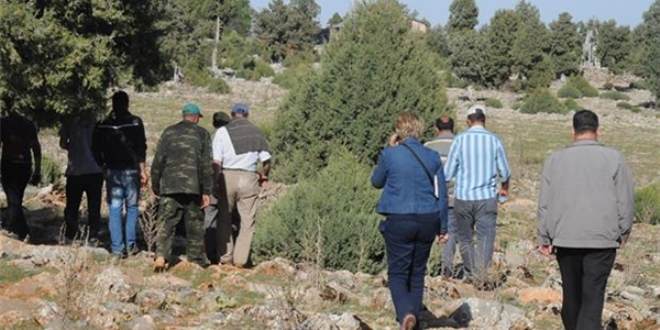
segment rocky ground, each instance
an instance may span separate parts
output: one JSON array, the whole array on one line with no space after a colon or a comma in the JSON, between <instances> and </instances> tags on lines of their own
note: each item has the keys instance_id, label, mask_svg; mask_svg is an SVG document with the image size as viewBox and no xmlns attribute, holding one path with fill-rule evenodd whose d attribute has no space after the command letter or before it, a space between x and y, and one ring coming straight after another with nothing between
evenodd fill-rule
<instances>
[{"instance_id":1,"label":"rocky ground","mask_svg":"<svg viewBox=\"0 0 660 330\"><path fill-rule=\"evenodd\" d=\"M318 330L396 329L386 275L351 274L345 271L324 270L279 259L263 263L250 270L214 266L205 270L182 260L163 275L152 273L152 255L146 252L122 261L113 260L103 248L84 247L84 241L68 246L58 246L63 198L57 187L42 189L30 188L27 199L29 222L35 233L30 245L0 236L0 329L293 329ZM448 89L448 98L457 110L459 126L468 107L487 98L496 98L504 103L503 109L489 109L489 127L502 137L507 147L514 175L511 202L499 211L495 261L491 276L497 284L493 290L478 290L455 279L427 276L423 326L428 329L462 328L471 329L560 329L561 282L556 261L540 256L533 247L538 175L544 159L551 152L570 142L570 115L525 115L511 109L523 95L506 92ZM660 228L636 223L629 246L620 252L608 286L605 313L609 329L660 329ZM268 82L248 82L237 79L229 82L233 89L230 95L210 95L194 89L166 85L157 93L133 94L132 109L145 119L151 149L165 125L177 122L179 106L192 99L210 112L228 109L232 102L246 100L254 106L253 119L267 130L274 117L277 106L287 92ZM655 111L647 109L638 114L616 108L616 101L589 98L578 100L581 105L599 112L603 129L602 140L626 153L639 187L660 178L660 157L657 152L660 119ZM63 165L67 156L57 149L55 131L49 130L41 135L45 153ZM647 91L628 91L632 104L640 104L652 99ZM286 186L277 185L261 194L267 202L286 192ZM439 247L434 247L433 258L438 259ZM202 124L210 128L208 116Z\"/></svg>"}]
</instances>

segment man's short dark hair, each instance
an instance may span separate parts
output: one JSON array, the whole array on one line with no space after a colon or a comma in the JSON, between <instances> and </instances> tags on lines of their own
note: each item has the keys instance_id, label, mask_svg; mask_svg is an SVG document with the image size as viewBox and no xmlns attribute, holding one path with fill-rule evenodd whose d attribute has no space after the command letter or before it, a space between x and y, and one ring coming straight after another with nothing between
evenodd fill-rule
<instances>
[{"instance_id":1,"label":"man's short dark hair","mask_svg":"<svg viewBox=\"0 0 660 330\"><path fill-rule=\"evenodd\" d=\"M581 134L589 132L596 133L599 127L599 120L597 115L593 112L589 110L583 110L576 112L573 118L573 128L576 134Z\"/></svg>"},{"instance_id":2,"label":"man's short dark hair","mask_svg":"<svg viewBox=\"0 0 660 330\"><path fill-rule=\"evenodd\" d=\"M112 99L112 103L113 111L126 111L128 110L129 102L129 98L127 93L123 91L118 91L113 94Z\"/></svg>"},{"instance_id":3,"label":"man's short dark hair","mask_svg":"<svg viewBox=\"0 0 660 330\"><path fill-rule=\"evenodd\" d=\"M435 122L435 127L439 130L441 131L446 130L454 131L454 122L452 118L447 116L445 116L438 118Z\"/></svg>"},{"instance_id":4,"label":"man's short dark hair","mask_svg":"<svg viewBox=\"0 0 660 330\"><path fill-rule=\"evenodd\" d=\"M471 114L467 116L468 120L472 122L485 122L486 118L485 114L481 111L476 111L476 113Z\"/></svg>"}]
</instances>

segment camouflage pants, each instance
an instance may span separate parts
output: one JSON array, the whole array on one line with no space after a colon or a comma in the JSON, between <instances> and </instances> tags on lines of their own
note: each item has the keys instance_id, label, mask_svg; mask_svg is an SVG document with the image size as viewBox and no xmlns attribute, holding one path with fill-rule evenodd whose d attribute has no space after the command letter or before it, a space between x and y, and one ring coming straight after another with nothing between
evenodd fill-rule
<instances>
[{"instance_id":1,"label":"camouflage pants","mask_svg":"<svg viewBox=\"0 0 660 330\"><path fill-rule=\"evenodd\" d=\"M177 224L183 219L185 223L187 241L186 250L188 261L200 264L204 264L208 262L205 256L204 249L204 212L200 208L201 196L188 194L163 195L159 200L159 212L158 219L164 222L163 227L159 230L157 240L156 256L168 258L171 253L174 236Z\"/></svg>"}]
</instances>

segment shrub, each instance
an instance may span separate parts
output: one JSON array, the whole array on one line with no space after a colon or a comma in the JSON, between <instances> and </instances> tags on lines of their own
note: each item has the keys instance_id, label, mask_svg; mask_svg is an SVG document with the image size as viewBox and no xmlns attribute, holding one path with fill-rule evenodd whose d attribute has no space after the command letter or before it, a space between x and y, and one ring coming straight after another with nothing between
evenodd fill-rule
<instances>
[{"instance_id":1,"label":"shrub","mask_svg":"<svg viewBox=\"0 0 660 330\"><path fill-rule=\"evenodd\" d=\"M613 90L614 88L614 87L613 83L609 82L607 82L603 85L603 89L606 90Z\"/></svg>"},{"instance_id":2,"label":"shrub","mask_svg":"<svg viewBox=\"0 0 660 330\"><path fill-rule=\"evenodd\" d=\"M521 101L517 101L513 104L512 109L515 110L520 110L524 104L525 103Z\"/></svg>"},{"instance_id":3,"label":"shrub","mask_svg":"<svg viewBox=\"0 0 660 330\"><path fill-rule=\"evenodd\" d=\"M528 96L520 110L523 113L531 114L542 113L566 113L566 109L560 101L546 88L540 88L535 90Z\"/></svg>"},{"instance_id":4,"label":"shrub","mask_svg":"<svg viewBox=\"0 0 660 330\"><path fill-rule=\"evenodd\" d=\"M558 96L558 97L562 98L577 99L582 98L582 93L576 88L571 86L565 85L557 92Z\"/></svg>"},{"instance_id":5,"label":"shrub","mask_svg":"<svg viewBox=\"0 0 660 330\"><path fill-rule=\"evenodd\" d=\"M635 81L630 83L629 86L631 89L648 90L648 83L645 81L641 80L639 81Z\"/></svg>"},{"instance_id":6,"label":"shrub","mask_svg":"<svg viewBox=\"0 0 660 330\"><path fill-rule=\"evenodd\" d=\"M582 108L574 99L570 98L569 98L565 100L563 104L566 110L570 110L577 111L582 109Z\"/></svg>"},{"instance_id":7,"label":"shrub","mask_svg":"<svg viewBox=\"0 0 660 330\"><path fill-rule=\"evenodd\" d=\"M493 98L489 98L485 100L485 106L489 108L494 108L499 109L503 108L503 104L502 103L499 99Z\"/></svg>"},{"instance_id":8,"label":"shrub","mask_svg":"<svg viewBox=\"0 0 660 330\"><path fill-rule=\"evenodd\" d=\"M230 86L228 85L224 79L220 78L215 78L217 79L212 79L208 87L208 91L212 93L223 94L228 94L231 90Z\"/></svg>"},{"instance_id":9,"label":"shrub","mask_svg":"<svg viewBox=\"0 0 660 330\"><path fill-rule=\"evenodd\" d=\"M275 202L264 214L256 231L253 247L256 261L267 260L280 256L288 258L296 262L309 262L332 269L343 269L355 272L377 273L385 269L385 258L384 243L378 230L379 218L374 209L380 192L369 185L370 167L361 164L356 157L345 149L330 157L329 165L313 177L302 180L283 197Z\"/></svg>"},{"instance_id":10,"label":"shrub","mask_svg":"<svg viewBox=\"0 0 660 330\"><path fill-rule=\"evenodd\" d=\"M460 78L454 75L451 71L447 70L443 72L443 79L447 87L452 88L458 88L462 89L468 87L470 84L470 82L466 80Z\"/></svg>"},{"instance_id":11,"label":"shrub","mask_svg":"<svg viewBox=\"0 0 660 330\"><path fill-rule=\"evenodd\" d=\"M302 51L304 52L299 52L294 55L286 57L282 64L284 67L289 68L299 66L299 65L310 64L317 62L320 59L316 52L312 51Z\"/></svg>"},{"instance_id":12,"label":"shrub","mask_svg":"<svg viewBox=\"0 0 660 330\"><path fill-rule=\"evenodd\" d=\"M641 109L637 106L631 104L627 102L618 102L617 105L618 108L629 110L634 113L638 113L641 112Z\"/></svg>"},{"instance_id":13,"label":"shrub","mask_svg":"<svg viewBox=\"0 0 660 330\"><path fill-rule=\"evenodd\" d=\"M275 76L272 82L284 88L290 89L294 87L297 83L303 80L314 73L313 69L308 65L303 64L284 70L284 72Z\"/></svg>"},{"instance_id":14,"label":"shrub","mask_svg":"<svg viewBox=\"0 0 660 330\"><path fill-rule=\"evenodd\" d=\"M331 150L338 146L344 146L365 163L375 163L380 150L394 130L396 116L404 110L417 110L427 121L449 111L442 79L435 69L430 51L422 38L409 28L408 18L396 0L357 2L351 14L344 20L342 31L326 46L321 59L321 67L316 74L307 77L293 88L280 107L275 122L272 145L274 152L288 156L275 159L274 177L285 182L295 182L301 178L309 177L326 166Z\"/></svg>"},{"instance_id":15,"label":"shrub","mask_svg":"<svg viewBox=\"0 0 660 330\"><path fill-rule=\"evenodd\" d=\"M608 91L601 93L599 97L602 99L607 99L620 101L618 100L630 100L630 97L624 93L617 91Z\"/></svg>"},{"instance_id":16,"label":"shrub","mask_svg":"<svg viewBox=\"0 0 660 330\"><path fill-rule=\"evenodd\" d=\"M570 76L566 85L574 88L580 91L583 97L597 97L599 94L597 89L590 85L590 83L582 76L572 76L571 78Z\"/></svg>"},{"instance_id":17,"label":"shrub","mask_svg":"<svg viewBox=\"0 0 660 330\"><path fill-rule=\"evenodd\" d=\"M660 183L655 183L637 190L635 194L635 221L638 222L653 224L660 224Z\"/></svg>"},{"instance_id":18,"label":"shrub","mask_svg":"<svg viewBox=\"0 0 660 330\"><path fill-rule=\"evenodd\" d=\"M46 185L52 184L57 185L61 183L63 174L61 167L51 158L45 155L42 155L41 181L41 184Z\"/></svg>"},{"instance_id":19,"label":"shrub","mask_svg":"<svg viewBox=\"0 0 660 330\"><path fill-rule=\"evenodd\" d=\"M207 87L211 84L212 78L209 71L205 68L203 64L191 61L184 67L183 72L185 76L185 81L189 84L193 86L202 87Z\"/></svg>"}]
</instances>

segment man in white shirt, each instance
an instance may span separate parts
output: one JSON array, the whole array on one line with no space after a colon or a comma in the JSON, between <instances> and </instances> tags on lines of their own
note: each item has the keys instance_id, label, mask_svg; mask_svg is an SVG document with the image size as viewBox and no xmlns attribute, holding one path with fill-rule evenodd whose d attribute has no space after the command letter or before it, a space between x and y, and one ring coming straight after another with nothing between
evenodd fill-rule
<instances>
[{"instance_id":1,"label":"man in white shirt","mask_svg":"<svg viewBox=\"0 0 660 330\"><path fill-rule=\"evenodd\" d=\"M265 136L257 127L248 120L249 108L245 103L236 103L232 108L232 122L217 130L213 142L214 174L217 181L221 174L224 178L224 185L220 185L220 191L216 191L216 196L221 204L227 207L221 207L219 211L217 231L218 251L221 264L232 264L238 267L247 267L248 265L256 213L258 206L258 196L261 186L268 183L271 156ZM234 235L232 227L232 213L236 213L240 219L238 233ZM260 161L263 165L262 173L257 173L257 166Z\"/></svg>"}]
</instances>

